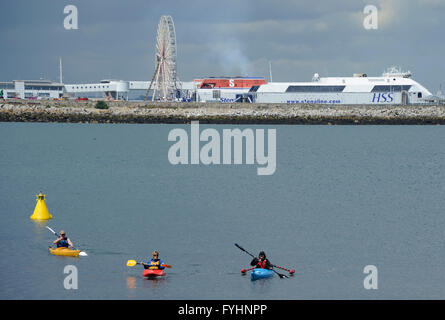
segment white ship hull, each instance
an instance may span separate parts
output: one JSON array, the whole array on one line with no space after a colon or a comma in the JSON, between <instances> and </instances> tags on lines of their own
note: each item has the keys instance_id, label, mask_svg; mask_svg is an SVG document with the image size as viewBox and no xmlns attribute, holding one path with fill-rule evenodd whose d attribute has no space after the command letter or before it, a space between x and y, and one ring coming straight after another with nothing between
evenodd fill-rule
<instances>
[{"instance_id":1,"label":"white ship hull","mask_svg":"<svg viewBox=\"0 0 445 320\"><path fill-rule=\"evenodd\" d=\"M293 94L287 93L257 93L254 99L255 103L275 103L298 104L402 104L402 93L391 92L387 93L331 93L333 94L325 93L316 93L318 94L304 93Z\"/></svg>"}]
</instances>

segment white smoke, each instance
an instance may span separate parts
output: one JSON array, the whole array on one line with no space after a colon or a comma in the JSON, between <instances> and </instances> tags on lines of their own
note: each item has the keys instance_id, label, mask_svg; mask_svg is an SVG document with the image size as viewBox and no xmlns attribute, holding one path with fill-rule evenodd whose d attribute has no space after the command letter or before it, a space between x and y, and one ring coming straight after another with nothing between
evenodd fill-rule
<instances>
[{"instance_id":1,"label":"white smoke","mask_svg":"<svg viewBox=\"0 0 445 320\"><path fill-rule=\"evenodd\" d=\"M236 39L228 39L220 41L216 44L212 45L212 59L218 66L225 75L238 76L236 75L244 76L248 76L251 70L251 61L245 53L244 55L242 44Z\"/></svg>"}]
</instances>

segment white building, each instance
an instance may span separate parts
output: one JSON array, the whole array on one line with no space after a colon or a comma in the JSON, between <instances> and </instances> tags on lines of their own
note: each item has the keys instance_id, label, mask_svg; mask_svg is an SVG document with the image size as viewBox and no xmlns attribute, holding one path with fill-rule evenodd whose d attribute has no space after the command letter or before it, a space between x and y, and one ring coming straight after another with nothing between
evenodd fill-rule
<instances>
[{"instance_id":1,"label":"white building","mask_svg":"<svg viewBox=\"0 0 445 320\"><path fill-rule=\"evenodd\" d=\"M129 86L129 82L120 80L103 80L98 83L78 84L65 84L65 91L68 95L75 96L87 96L92 94L99 93L99 97L108 97L114 100L127 100L128 96Z\"/></svg>"},{"instance_id":2,"label":"white building","mask_svg":"<svg viewBox=\"0 0 445 320\"><path fill-rule=\"evenodd\" d=\"M58 98L62 97L64 88L62 84L45 80L15 80L11 82L0 82L0 90L3 90L3 97L6 98L35 99L50 98Z\"/></svg>"},{"instance_id":3,"label":"white building","mask_svg":"<svg viewBox=\"0 0 445 320\"><path fill-rule=\"evenodd\" d=\"M101 98L106 97L115 100L144 100L146 93L151 81L135 81L113 80L103 80L98 83L74 84L68 84L64 85L66 94L75 97L92 97ZM190 92L196 88L192 82L183 82L182 87L183 95L187 96L191 94ZM149 96L150 100L155 85L152 86Z\"/></svg>"}]
</instances>

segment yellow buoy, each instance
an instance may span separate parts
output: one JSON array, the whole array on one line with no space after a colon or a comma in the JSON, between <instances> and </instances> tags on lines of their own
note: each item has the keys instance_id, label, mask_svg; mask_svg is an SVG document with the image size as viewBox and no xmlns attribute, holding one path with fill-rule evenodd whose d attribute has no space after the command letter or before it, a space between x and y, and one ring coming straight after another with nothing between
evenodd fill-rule
<instances>
[{"instance_id":1,"label":"yellow buoy","mask_svg":"<svg viewBox=\"0 0 445 320\"><path fill-rule=\"evenodd\" d=\"M45 197L46 196L41 193L39 193L36 200L37 202L33 213L30 217L31 219L36 220L45 220L52 219L52 215L49 212L45 202Z\"/></svg>"}]
</instances>

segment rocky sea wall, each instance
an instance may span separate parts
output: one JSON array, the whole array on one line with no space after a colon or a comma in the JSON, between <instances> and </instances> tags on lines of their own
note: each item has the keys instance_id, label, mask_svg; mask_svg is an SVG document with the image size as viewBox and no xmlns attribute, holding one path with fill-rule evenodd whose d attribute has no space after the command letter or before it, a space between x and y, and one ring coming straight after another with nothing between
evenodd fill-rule
<instances>
[{"instance_id":1,"label":"rocky sea wall","mask_svg":"<svg viewBox=\"0 0 445 320\"><path fill-rule=\"evenodd\" d=\"M123 101L107 102L109 109L97 109L94 101L47 101L5 100L0 102L0 122L57 122L80 123L189 123L197 119L200 123L219 124L299 124L356 125L360 124L377 125L430 125L445 124L445 106L441 105L417 106L376 105L315 105L301 104L297 105L285 104L205 103L159 103L127 102Z\"/></svg>"}]
</instances>

